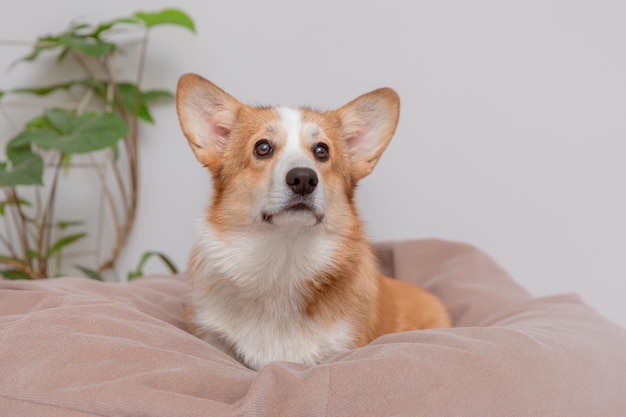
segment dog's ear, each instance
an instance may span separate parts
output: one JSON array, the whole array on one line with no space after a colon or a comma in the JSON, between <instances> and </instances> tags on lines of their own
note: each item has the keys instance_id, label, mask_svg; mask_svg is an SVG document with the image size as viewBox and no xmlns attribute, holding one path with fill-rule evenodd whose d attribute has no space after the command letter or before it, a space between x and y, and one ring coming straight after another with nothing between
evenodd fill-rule
<instances>
[{"instance_id":1,"label":"dog's ear","mask_svg":"<svg viewBox=\"0 0 626 417\"><path fill-rule=\"evenodd\" d=\"M394 134L399 116L399 98L396 92L389 88L381 88L360 96L336 111L340 120L340 134L347 143L352 158L354 179L358 180L368 175L372 170Z\"/></svg>"},{"instance_id":2,"label":"dog's ear","mask_svg":"<svg viewBox=\"0 0 626 417\"><path fill-rule=\"evenodd\" d=\"M226 141L235 122L239 109L242 105L238 101L211 82L196 74L184 74L178 82L176 103L178 115L182 129L190 145L198 160L204 165L210 168L216 164L220 158Z\"/></svg>"}]
</instances>

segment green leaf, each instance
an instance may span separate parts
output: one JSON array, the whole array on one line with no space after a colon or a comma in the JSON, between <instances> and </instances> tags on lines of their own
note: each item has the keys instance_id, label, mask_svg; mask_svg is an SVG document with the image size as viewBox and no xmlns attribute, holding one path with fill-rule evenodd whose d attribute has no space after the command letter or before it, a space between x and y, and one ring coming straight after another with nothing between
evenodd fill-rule
<instances>
[{"instance_id":1,"label":"green leaf","mask_svg":"<svg viewBox=\"0 0 626 417\"><path fill-rule=\"evenodd\" d=\"M60 228L58 229L64 230L68 228L68 227L84 225L84 221L58 221L55 225L55 227Z\"/></svg>"},{"instance_id":2,"label":"green leaf","mask_svg":"<svg viewBox=\"0 0 626 417\"><path fill-rule=\"evenodd\" d=\"M86 236L86 233L77 233L79 234L74 234L62 237L53 244L50 248L47 255L47 260L51 257L56 253L62 250L64 247L69 245Z\"/></svg>"},{"instance_id":3,"label":"green leaf","mask_svg":"<svg viewBox=\"0 0 626 417\"><path fill-rule=\"evenodd\" d=\"M131 280L144 275L143 269L148 260L153 257L158 257L166 266L170 272L174 274L178 272L177 268L171 259L164 254L160 252L151 251L147 251L141 257L136 270L132 271L128 273L128 279Z\"/></svg>"},{"instance_id":4,"label":"green leaf","mask_svg":"<svg viewBox=\"0 0 626 417\"><path fill-rule=\"evenodd\" d=\"M37 154L32 152L31 148L29 143L21 143L13 139L7 146L6 153L10 163L0 163L0 187L12 187L20 185L43 185L43 170L44 166L43 159Z\"/></svg>"},{"instance_id":5,"label":"green leaf","mask_svg":"<svg viewBox=\"0 0 626 417\"><path fill-rule=\"evenodd\" d=\"M45 96L50 94L58 90L68 90L72 87L76 85L80 85L84 84L84 79L79 81L73 81L64 83L54 84L46 86L32 87L24 87L11 90L14 93L29 94L33 94L41 96Z\"/></svg>"},{"instance_id":6,"label":"green leaf","mask_svg":"<svg viewBox=\"0 0 626 417\"><path fill-rule=\"evenodd\" d=\"M20 270L15 268L10 268L7 270L0 271L2 275L9 279L30 279L31 277L27 274ZM13 265L18 264L26 268L28 266L26 262L20 259L3 255L0 255L0 263L4 263L6 264ZM8 270L8 276L3 273Z\"/></svg>"},{"instance_id":7,"label":"green leaf","mask_svg":"<svg viewBox=\"0 0 626 417\"><path fill-rule=\"evenodd\" d=\"M59 133L50 128L28 128L17 135L10 143L14 148L13 152L17 149L22 149L22 147L28 147L30 150L30 144L35 144L39 146L39 144L44 144L55 140L59 137Z\"/></svg>"},{"instance_id":8,"label":"green leaf","mask_svg":"<svg viewBox=\"0 0 626 417\"><path fill-rule=\"evenodd\" d=\"M122 104L125 110L130 113L133 114L137 113L137 116L141 119L149 122L153 122L153 120L146 105L142 100L142 94L138 90L136 85L131 83L119 83L117 86L122 100ZM118 109L119 103L116 96L115 104ZM137 103L137 98L140 101Z\"/></svg>"},{"instance_id":9,"label":"green leaf","mask_svg":"<svg viewBox=\"0 0 626 417\"><path fill-rule=\"evenodd\" d=\"M151 90L146 92L142 92L140 96L141 103L140 106L140 111L138 115L139 118L150 123L154 123L154 119L150 113L148 104L158 101L165 100L170 100L174 99L175 95L167 90ZM145 113L141 111L145 109Z\"/></svg>"},{"instance_id":10,"label":"green leaf","mask_svg":"<svg viewBox=\"0 0 626 417\"><path fill-rule=\"evenodd\" d=\"M57 58L57 62L59 63L63 61L67 56L70 53L71 49L69 48L64 48L58 56Z\"/></svg>"},{"instance_id":11,"label":"green leaf","mask_svg":"<svg viewBox=\"0 0 626 417\"><path fill-rule=\"evenodd\" d=\"M38 252L32 249L28 249L26 252L26 256L32 259L38 259L40 256Z\"/></svg>"},{"instance_id":12,"label":"green leaf","mask_svg":"<svg viewBox=\"0 0 626 417\"><path fill-rule=\"evenodd\" d=\"M89 78L84 78L65 82L41 86L28 87L24 87L8 90L12 93L27 94L33 94L41 96L45 96L60 90L68 91L75 87L79 87L99 89L106 89L106 83Z\"/></svg>"},{"instance_id":13,"label":"green leaf","mask_svg":"<svg viewBox=\"0 0 626 417\"><path fill-rule=\"evenodd\" d=\"M59 47L59 38L60 37L56 36L49 35L38 38L33 47L33 49L30 54L20 60L25 61L33 61L38 58L41 52L45 50L55 49Z\"/></svg>"},{"instance_id":14,"label":"green leaf","mask_svg":"<svg viewBox=\"0 0 626 417\"><path fill-rule=\"evenodd\" d=\"M71 167L72 155L67 153L62 153L62 159L61 161L63 170L67 173Z\"/></svg>"},{"instance_id":15,"label":"green leaf","mask_svg":"<svg viewBox=\"0 0 626 417\"><path fill-rule=\"evenodd\" d=\"M45 115L40 115L29 121L26 125L26 126L25 130L34 129L53 129L54 131L54 126L53 126ZM26 143L29 141L25 141L22 143Z\"/></svg>"},{"instance_id":16,"label":"green leaf","mask_svg":"<svg viewBox=\"0 0 626 417\"><path fill-rule=\"evenodd\" d=\"M138 91L137 85L129 82L121 82L116 85L120 95L114 95L114 109L119 110L122 106L128 112L132 114L136 112L139 119L146 121L150 123L155 123L150 113L149 104L155 101L174 98L174 94L165 90L152 90L145 92ZM102 100L106 100L107 86L104 82L97 84L90 85ZM120 105L120 97L121 99L121 106Z\"/></svg>"},{"instance_id":17,"label":"green leaf","mask_svg":"<svg viewBox=\"0 0 626 417\"><path fill-rule=\"evenodd\" d=\"M113 50L115 45L111 43L103 41L97 38L82 36L77 36L73 34L64 34L59 37L58 42L60 46L63 46L71 50L75 50L84 53L85 55L97 57L105 55Z\"/></svg>"},{"instance_id":18,"label":"green leaf","mask_svg":"<svg viewBox=\"0 0 626 417\"><path fill-rule=\"evenodd\" d=\"M141 97L142 101L148 103L160 100L169 100L174 98L176 96L172 92L165 90L149 90L151 91L142 92Z\"/></svg>"},{"instance_id":19,"label":"green leaf","mask_svg":"<svg viewBox=\"0 0 626 417\"><path fill-rule=\"evenodd\" d=\"M116 20L109 22L103 23L97 26L89 35L90 36L95 38L99 38L100 34L109 30L116 24L122 22L117 22L123 20L121 19L116 19Z\"/></svg>"},{"instance_id":20,"label":"green leaf","mask_svg":"<svg viewBox=\"0 0 626 417\"><path fill-rule=\"evenodd\" d=\"M195 33L195 26L193 21L189 15L178 9L166 9L159 12L138 12L133 15L148 27L165 24L170 24L183 27L189 30L193 33Z\"/></svg>"},{"instance_id":21,"label":"green leaf","mask_svg":"<svg viewBox=\"0 0 626 417\"><path fill-rule=\"evenodd\" d=\"M14 280L22 280L31 279L30 275L20 270L14 269L6 269L8 270L4 270L0 271L0 273L5 279Z\"/></svg>"},{"instance_id":22,"label":"green leaf","mask_svg":"<svg viewBox=\"0 0 626 417\"><path fill-rule=\"evenodd\" d=\"M96 271L86 267L78 265L73 266L81 271L89 278L100 281L104 281L104 279L101 274L100 274Z\"/></svg>"},{"instance_id":23,"label":"green leaf","mask_svg":"<svg viewBox=\"0 0 626 417\"><path fill-rule=\"evenodd\" d=\"M14 139L18 144L31 143L44 150L55 150L68 154L92 152L110 147L116 143L128 134L128 128L124 120L118 115L111 113L100 114L88 113L78 116L72 112L56 109L45 111L45 119L37 118L39 126L47 126L47 128L28 128Z\"/></svg>"},{"instance_id":24,"label":"green leaf","mask_svg":"<svg viewBox=\"0 0 626 417\"><path fill-rule=\"evenodd\" d=\"M143 271L133 271L129 272L127 277L129 281L131 281L139 277L143 276Z\"/></svg>"},{"instance_id":25,"label":"green leaf","mask_svg":"<svg viewBox=\"0 0 626 417\"><path fill-rule=\"evenodd\" d=\"M10 204L14 204L32 207L32 203L24 199L18 198L17 201L15 199L11 198L6 200L0 201L0 215L5 216L6 206Z\"/></svg>"},{"instance_id":26,"label":"green leaf","mask_svg":"<svg viewBox=\"0 0 626 417\"><path fill-rule=\"evenodd\" d=\"M110 29L112 22L105 24L101 25L90 31L91 25L87 24L80 24L74 25L64 32L58 35L49 35L43 36L37 39L30 54L20 60L27 61L33 61L38 58L42 51L63 48L57 59L58 61L62 61L66 56L68 52L73 50L86 55L94 57L99 57L114 51L115 44L101 40L99 36L101 32Z\"/></svg>"}]
</instances>

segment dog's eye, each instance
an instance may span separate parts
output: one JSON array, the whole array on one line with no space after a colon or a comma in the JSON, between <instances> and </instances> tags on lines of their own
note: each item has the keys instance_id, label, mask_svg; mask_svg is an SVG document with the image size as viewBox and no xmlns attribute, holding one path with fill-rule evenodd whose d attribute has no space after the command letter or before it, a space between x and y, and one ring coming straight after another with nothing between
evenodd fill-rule
<instances>
[{"instance_id":1,"label":"dog's eye","mask_svg":"<svg viewBox=\"0 0 626 417\"><path fill-rule=\"evenodd\" d=\"M271 155L273 151L273 149L270 143L266 140L259 140L255 145L254 152L255 156L259 158L263 158L267 157Z\"/></svg>"},{"instance_id":2,"label":"dog's eye","mask_svg":"<svg viewBox=\"0 0 626 417\"><path fill-rule=\"evenodd\" d=\"M324 161L328 160L329 156L329 151L328 146L322 143L320 143L315 146L313 152L316 159L323 162Z\"/></svg>"}]
</instances>

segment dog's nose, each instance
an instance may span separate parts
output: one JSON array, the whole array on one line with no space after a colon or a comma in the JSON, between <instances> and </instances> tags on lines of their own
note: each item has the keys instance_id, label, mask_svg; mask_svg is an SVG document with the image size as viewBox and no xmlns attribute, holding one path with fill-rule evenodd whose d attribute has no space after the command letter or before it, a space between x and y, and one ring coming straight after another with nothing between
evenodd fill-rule
<instances>
[{"instance_id":1,"label":"dog's nose","mask_svg":"<svg viewBox=\"0 0 626 417\"><path fill-rule=\"evenodd\" d=\"M318 178L316 172L309 168L297 167L299 168L294 168L289 171L286 176L286 182L293 191L293 192L304 196L313 192L318 184Z\"/></svg>"}]
</instances>

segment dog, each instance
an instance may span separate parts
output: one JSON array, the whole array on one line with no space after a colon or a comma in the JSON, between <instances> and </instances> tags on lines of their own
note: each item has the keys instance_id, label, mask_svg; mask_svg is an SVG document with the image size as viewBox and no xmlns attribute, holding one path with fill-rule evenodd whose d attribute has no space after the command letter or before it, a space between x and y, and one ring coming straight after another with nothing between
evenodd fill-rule
<instances>
[{"instance_id":1,"label":"dog","mask_svg":"<svg viewBox=\"0 0 626 417\"><path fill-rule=\"evenodd\" d=\"M358 181L370 173L394 134L399 116L399 97L391 88L382 88L363 95L336 110L321 112L308 108L264 107L243 104L211 82L195 74L185 74L179 79L176 102L181 127L196 158L212 175L213 192L202 229L190 256L191 296L186 308L186 320L190 332L217 347L255 371L273 361L287 361L313 365L323 362L341 352L363 346L381 335L412 330L451 326L451 320L443 304L433 295L408 283L385 277L379 272L375 255L365 236L355 203L355 191Z\"/></svg>"}]
</instances>

